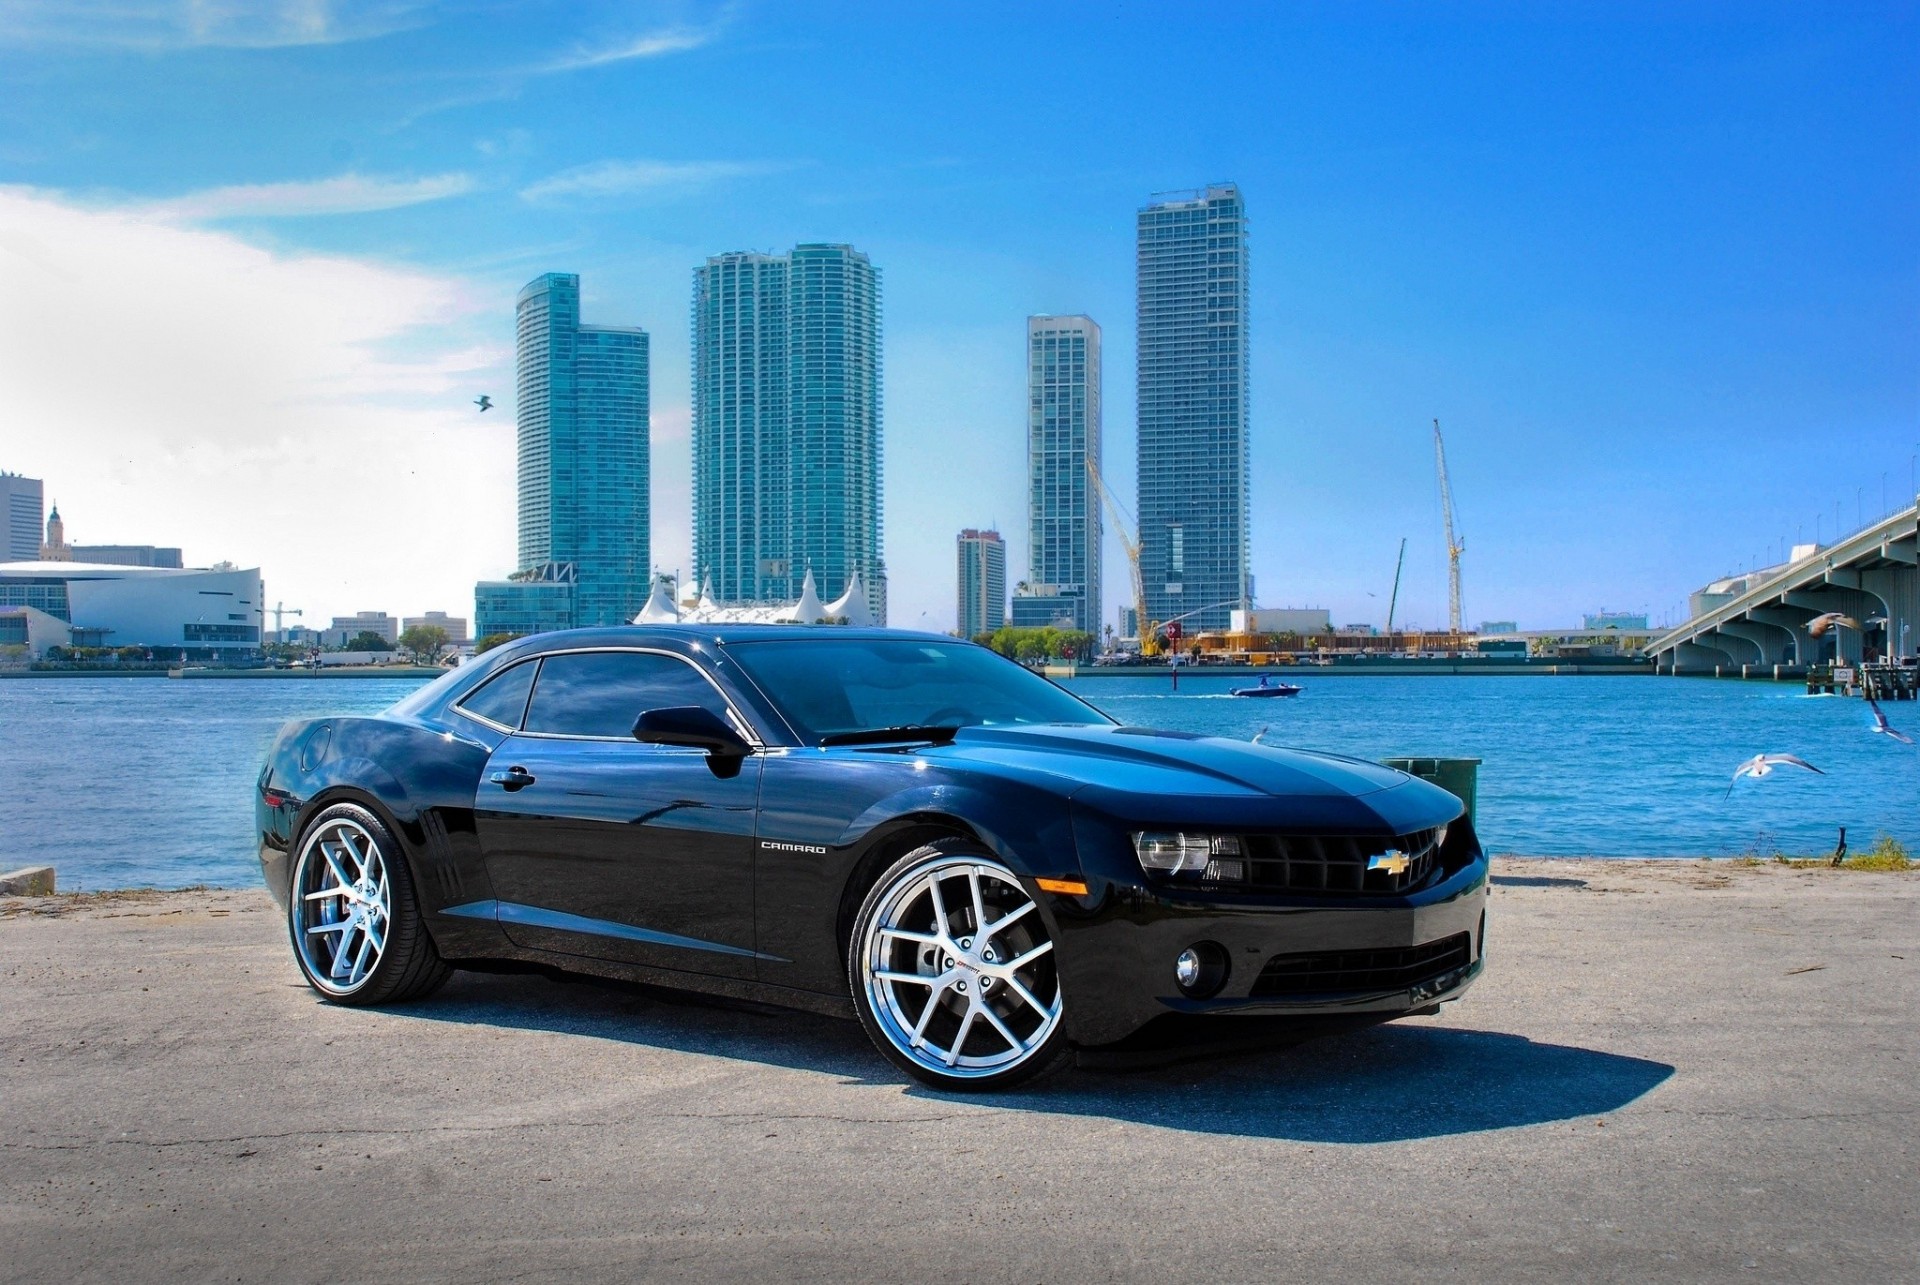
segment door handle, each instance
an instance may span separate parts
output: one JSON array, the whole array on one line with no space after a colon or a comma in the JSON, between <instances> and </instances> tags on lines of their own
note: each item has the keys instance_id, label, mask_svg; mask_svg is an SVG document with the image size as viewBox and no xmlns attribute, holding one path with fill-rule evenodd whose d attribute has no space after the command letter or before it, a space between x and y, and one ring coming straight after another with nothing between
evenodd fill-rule
<instances>
[{"instance_id":1,"label":"door handle","mask_svg":"<svg viewBox=\"0 0 1920 1285\"><path fill-rule=\"evenodd\" d=\"M492 783L499 785L510 792L516 791L534 783L536 778L523 767L516 765L505 770L492 773L489 778Z\"/></svg>"}]
</instances>

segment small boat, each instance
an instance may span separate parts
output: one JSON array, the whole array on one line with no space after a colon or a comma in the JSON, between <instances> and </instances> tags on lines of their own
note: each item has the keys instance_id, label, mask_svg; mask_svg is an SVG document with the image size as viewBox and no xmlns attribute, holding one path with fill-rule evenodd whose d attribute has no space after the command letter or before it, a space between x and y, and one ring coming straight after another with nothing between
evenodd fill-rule
<instances>
[{"instance_id":1,"label":"small boat","mask_svg":"<svg viewBox=\"0 0 1920 1285\"><path fill-rule=\"evenodd\" d=\"M1258 686L1231 689L1231 695L1238 697L1264 698L1297 696L1304 689L1297 685L1286 683L1270 683L1269 678L1263 675Z\"/></svg>"}]
</instances>

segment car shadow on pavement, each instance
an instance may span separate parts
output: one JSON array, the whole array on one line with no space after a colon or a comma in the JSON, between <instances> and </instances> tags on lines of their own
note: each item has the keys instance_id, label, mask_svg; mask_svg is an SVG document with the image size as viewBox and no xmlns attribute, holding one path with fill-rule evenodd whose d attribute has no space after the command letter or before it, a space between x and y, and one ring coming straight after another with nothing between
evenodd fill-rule
<instances>
[{"instance_id":1,"label":"car shadow on pavement","mask_svg":"<svg viewBox=\"0 0 1920 1285\"><path fill-rule=\"evenodd\" d=\"M1520 1035L1398 1022L1317 1038L1284 1047L1122 1075L1078 1073L1048 1081L1041 1090L996 1100L1030 1110L1114 1118L1196 1132L1332 1143L1379 1143L1505 1129L1604 1114L1636 1101L1672 1076L1672 1065L1577 1047L1535 1042Z\"/></svg>"},{"instance_id":2,"label":"car shadow on pavement","mask_svg":"<svg viewBox=\"0 0 1920 1285\"><path fill-rule=\"evenodd\" d=\"M1270 1047L1120 1073L1071 1069L1010 1093L957 1096L912 1084L908 1095L1001 1110L1106 1118L1193 1132L1331 1143L1379 1143L1505 1129L1605 1114L1629 1105L1672 1077L1675 1067L1659 1062L1572 1046L1536 1042L1519 1035L1435 1025L1415 1019L1313 1038L1278 1040ZM462 973L434 998L383 1011L416 1019L559 1033L819 1073L857 1084L903 1083L852 1021L756 1006L727 1004L594 980L563 984L538 976L496 976Z\"/></svg>"}]
</instances>

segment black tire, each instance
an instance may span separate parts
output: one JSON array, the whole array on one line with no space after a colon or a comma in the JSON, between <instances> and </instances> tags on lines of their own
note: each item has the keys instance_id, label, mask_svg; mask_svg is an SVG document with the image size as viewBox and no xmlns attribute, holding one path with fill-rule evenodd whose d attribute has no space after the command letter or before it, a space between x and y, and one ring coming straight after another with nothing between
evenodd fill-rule
<instances>
[{"instance_id":1,"label":"black tire","mask_svg":"<svg viewBox=\"0 0 1920 1285\"><path fill-rule=\"evenodd\" d=\"M328 1002L351 1006L373 1006L425 998L444 984L455 970L441 959L422 921L408 863L397 839L377 815L359 804L341 802L322 809L304 829L294 862L287 909L288 926L295 959L309 985ZM352 945L371 953L376 934L348 926L354 908L384 893L387 905L376 956L361 974L353 970ZM352 894L326 898L329 886L341 886L346 874L364 874L373 858L357 869L353 863L363 847L371 849L384 880L369 884L368 897L355 901ZM343 977L337 969L343 962L350 970Z\"/></svg>"},{"instance_id":2,"label":"black tire","mask_svg":"<svg viewBox=\"0 0 1920 1285\"><path fill-rule=\"evenodd\" d=\"M861 1023L880 1053L915 1080L948 1092L1002 1091L1057 1070L1072 1055L1062 1017L1064 1002L1050 938L1035 894L1001 861L975 843L952 838L925 845L894 862L866 893L849 942L847 964L849 985ZM1002 922L1025 901L1035 903L1004 930L978 943L972 886L982 888L979 904L989 925ZM937 901L950 932L902 928L916 916L930 914ZM1031 953L1039 958L1016 972L1009 965ZM943 900L953 891L961 894L949 915ZM905 980L907 972L927 974L928 982ZM927 996L916 1010L913 1003L923 987ZM990 1006L994 1013L985 1023L978 1020Z\"/></svg>"}]
</instances>

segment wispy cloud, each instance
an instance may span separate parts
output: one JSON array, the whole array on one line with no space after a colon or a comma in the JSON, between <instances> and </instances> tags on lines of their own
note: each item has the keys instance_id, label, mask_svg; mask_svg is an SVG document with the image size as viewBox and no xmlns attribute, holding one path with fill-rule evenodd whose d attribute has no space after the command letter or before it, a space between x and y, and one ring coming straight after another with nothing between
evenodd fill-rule
<instances>
[{"instance_id":1,"label":"wispy cloud","mask_svg":"<svg viewBox=\"0 0 1920 1285\"><path fill-rule=\"evenodd\" d=\"M153 217L179 221L205 221L235 218L262 218L361 213L398 208L457 196L472 190L476 184L470 175L455 173L412 179L389 179L350 173L320 180L223 186L147 204L143 212Z\"/></svg>"},{"instance_id":2,"label":"wispy cloud","mask_svg":"<svg viewBox=\"0 0 1920 1285\"><path fill-rule=\"evenodd\" d=\"M8 0L0 6L0 45L50 45L157 50L199 47L264 48L341 43L374 38L423 24L420 4L399 0L49 0Z\"/></svg>"},{"instance_id":3,"label":"wispy cloud","mask_svg":"<svg viewBox=\"0 0 1920 1285\"><path fill-rule=\"evenodd\" d=\"M675 26L597 44L579 44L571 52L535 69L542 72L561 72L585 69L638 59L645 59L698 49L718 38L722 23L705 27Z\"/></svg>"},{"instance_id":4,"label":"wispy cloud","mask_svg":"<svg viewBox=\"0 0 1920 1285\"><path fill-rule=\"evenodd\" d=\"M533 183L518 193L524 200L536 204L558 204L626 197L673 199L693 195L720 182L790 170L797 166L789 162L610 160L572 168Z\"/></svg>"}]
</instances>

